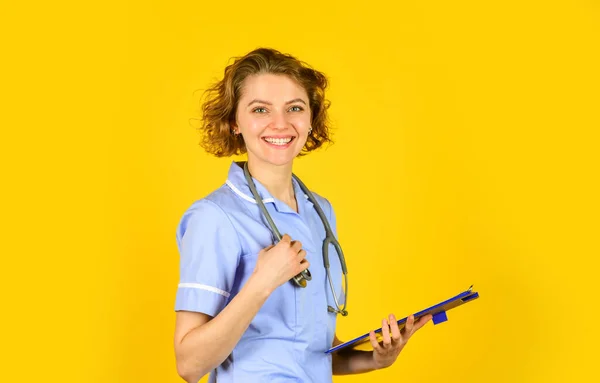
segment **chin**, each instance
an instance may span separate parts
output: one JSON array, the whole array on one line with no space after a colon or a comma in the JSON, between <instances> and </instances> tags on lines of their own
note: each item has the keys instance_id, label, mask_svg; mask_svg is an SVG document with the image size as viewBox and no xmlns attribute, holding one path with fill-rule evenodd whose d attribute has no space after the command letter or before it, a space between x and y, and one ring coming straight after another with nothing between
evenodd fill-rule
<instances>
[{"instance_id":1,"label":"chin","mask_svg":"<svg viewBox=\"0 0 600 383\"><path fill-rule=\"evenodd\" d=\"M273 165L279 166L283 166L292 163L295 158L295 155L294 157L290 156L266 156L265 161Z\"/></svg>"},{"instance_id":2,"label":"chin","mask_svg":"<svg viewBox=\"0 0 600 383\"><path fill-rule=\"evenodd\" d=\"M297 152L287 151L286 152L274 153L265 153L262 157L263 161L276 166L283 166L292 163L297 156Z\"/></svg>"}]
</instances>

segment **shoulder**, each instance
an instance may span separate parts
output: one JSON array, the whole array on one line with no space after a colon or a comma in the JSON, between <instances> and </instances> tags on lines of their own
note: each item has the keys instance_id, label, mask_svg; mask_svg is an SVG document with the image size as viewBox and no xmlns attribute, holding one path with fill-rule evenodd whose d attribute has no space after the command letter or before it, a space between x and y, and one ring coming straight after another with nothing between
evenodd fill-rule
<instances>
[{"instance_id":1,"label":"shoulder","mask_svg":"<svg viewBox=\"0 0 600 383\"><path fill-rule=\"evenodd\" d=\"M323 210L327 216L330 221L334 216L334 211L332 203L325 197L317 192L311 190L311 192L316 201Z\"/></svg>"},{"instance_id":2,"label":"shoulder","mask_svg":"<svg viewBox=\"0 0 600 383\"><path fill-rule=\"evenodd\" d=\"M232 192L229 188L224 185L209 194L195 201L189 205L183 213L179 222L178 228L178 232L182 234L190 224L201 222L217 227L226 228L232 228L229 218L229 213L233 209L236 202Z\"/></svg>"}]
</instances>

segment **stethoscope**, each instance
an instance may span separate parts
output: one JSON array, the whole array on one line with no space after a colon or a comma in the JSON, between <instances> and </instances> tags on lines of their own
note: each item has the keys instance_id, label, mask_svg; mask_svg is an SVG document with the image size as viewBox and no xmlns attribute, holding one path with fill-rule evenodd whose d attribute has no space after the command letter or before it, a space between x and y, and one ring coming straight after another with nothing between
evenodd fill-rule
<instances>
[{"instance_id":1,"label":"stethoscope","mask_svg":"<svg viewBox=\"0 0 600 383\"><path fill-rule=\"evenodd\" d=\"M328 221L316 200L312 194L299 178L292 174L293 178L297 181L302 191L307 195L309 200L314 206L324 226L326 232L326 236L323 242L323 259L329 283L336 306L336 309L328 305L328 312L340 314L344 316L348 315L346 308L348 288L348 281L346 264L342 249L331 229ZM340 307L331 276L328 252L329 244L332 244L336 250L344 276L345 285L344 303L343 307ZM273 221L257 191L254 183L248 169L248 162L244 162L244 175L254 197L259 207L266 219L271 230L276 237L277 241L281 241L282 236ZM307 284L312 278L310 271L307 269L292 278L292 281L299 287L305 288Z\"/></svg>"}]
</instances>

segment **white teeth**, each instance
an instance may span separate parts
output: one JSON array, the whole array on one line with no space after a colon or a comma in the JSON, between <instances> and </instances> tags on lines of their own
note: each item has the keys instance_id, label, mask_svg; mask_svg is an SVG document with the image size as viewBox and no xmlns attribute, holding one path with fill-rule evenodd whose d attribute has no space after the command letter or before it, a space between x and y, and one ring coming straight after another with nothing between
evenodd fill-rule
<instances>
[{"instance_id":1,"label":"white teeth","mask_svg":"<svg viewBox=\"0 0 600 383\"><path fill-rule=\"evenodd\" d=\"M290 137L286 138L264 138L265 140L266 141L272 144L279 145L285 145L291 141L293 139Z\"/></svg>"}]
</instances>

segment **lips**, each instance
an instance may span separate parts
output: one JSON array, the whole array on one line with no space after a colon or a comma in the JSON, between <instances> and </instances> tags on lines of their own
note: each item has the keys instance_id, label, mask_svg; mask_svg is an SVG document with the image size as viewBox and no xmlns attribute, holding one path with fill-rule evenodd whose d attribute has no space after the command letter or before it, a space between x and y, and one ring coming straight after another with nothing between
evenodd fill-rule
<instances>
[{"instance_id":1,"label":"lips","mask_svg":"<svg viewBox=\"0 0 600 383\"><path fill-rule=\"evenodd\" d=\"M277 137L270 136L266 137L262 137L262 139L265 143L271 147L278 148L286 148L290 146L290 144L294 141L295 137L293 136L283 136Z\"/></svg>"}]
</instances>

